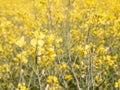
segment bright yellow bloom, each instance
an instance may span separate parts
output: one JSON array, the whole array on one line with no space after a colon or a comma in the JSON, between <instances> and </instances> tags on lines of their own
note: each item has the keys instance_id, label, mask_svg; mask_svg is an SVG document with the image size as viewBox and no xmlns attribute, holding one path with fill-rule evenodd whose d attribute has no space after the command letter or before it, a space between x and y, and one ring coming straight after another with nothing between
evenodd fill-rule
<instances>
[{"instance_id":1,"label":"bright yellow bloom","mask_svg":"<svg viewBox=\"0 0 120 90\"><path fill-rule=\"evenodd\" d=\"M25 85L25 83L19 83L18 86L19 87L15 89L17 90L29 90Z\"/></svg>"},{"instance_id":2,"label":"bright yellow bloom","mask_svg":"<svg viewBox=\"0 0 120 90\"><path fill-rule=\"evenodd\" d=\"M24 37L23 35L19 40L16 41L16 45L20 47L21 47L26 44L25 43Z\"/></svg>"},{"instance_id":3,"label":"bright yellow bloom","mask_svg":"<svg viewBox=\"0 0 120 90\"><path fill-rule=\"evenodd\" d=\"M52 84L57 83L58 83L58 78L55 76L48 76L47 82L50 83L54 83Z\"/></svg>"},{"instance_id":4,"label":"bright yellow bloom","mask_svg":"<svg viewBox=\"0 0 120 90\"><path fill-rule=\"evenodd\" d=\"M68 74L70 75L65 75L65 79L69 81L73 79L72 76L73 75Z\"/></svg>"},{"instance_id":5,"label":"bright yellow bloom","mask_svg":"<svg viewBox=\"0 0 120 90\"><path fill-rule=\"evenodd\" d=\"M30 42L30 44L34 47L36 47L37 43L37 40L36 39L32 39Z\"/></svg>"}]
</instances>

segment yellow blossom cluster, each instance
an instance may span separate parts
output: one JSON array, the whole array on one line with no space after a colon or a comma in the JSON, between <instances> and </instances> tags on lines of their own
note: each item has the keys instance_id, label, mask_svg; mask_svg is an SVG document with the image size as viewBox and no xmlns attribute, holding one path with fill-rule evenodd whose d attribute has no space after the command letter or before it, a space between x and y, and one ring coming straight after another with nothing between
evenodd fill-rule
<instances>
[{"instance_id":1,"label":"yellow blossom cluster","mask_svg":"<svg viewBox=\"0 0 120 90\"><path fill-rule=\"evenodd\" d=\"M26 88L25 83L19 83L18 86L19 87L15 90L28 90L30 89Z\"/></svg>"},{"instance_id":2,"label":"yellow blossom cluster","mask_svg":"<svg viewBox=\"0 0 120 90\"><path fill-rule=\"evenodd\" d=\"M0 0L0 90L117 90L120 86L120 32L120 0Z\"/></svg>"}]
</instances>

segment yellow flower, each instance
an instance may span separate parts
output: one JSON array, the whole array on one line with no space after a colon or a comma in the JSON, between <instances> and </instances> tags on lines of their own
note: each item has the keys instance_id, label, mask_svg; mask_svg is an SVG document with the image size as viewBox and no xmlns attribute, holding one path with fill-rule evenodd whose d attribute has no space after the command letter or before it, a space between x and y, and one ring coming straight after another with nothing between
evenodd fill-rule
<instances>
[{"instance_id":1,"label":"yellow flower","mask_svg":"<svg viewBox=\"0 0 120 90\"><path fill-rule=\"evenodd\" d=\"M39 46L43 46L44 45L44 41L42 40L38 40L34 38L34 39L31 40L30 43L33 47L36 47L37 43Z\"/></svg>"},{"instance_id":2,"label":"yellow flower","mask_svg":"<svg viewBox=\"0 0 120 90\"><path fill-rule=\"evenodd\" d=\"M55 38L53 34L52 34L48 36L47 35L47 39L45 43L47 45L52 44Z\"/></svg>"},{"instance_id":3,"label":"yellow flower","mask_svg":"<svg viewBox=\"0 0 120 90\"><path fill-rule=\"evenodd\" d=\"M39 31L41 30L38 30L34 32L33 33L36 39L43 39L45 36L45 34L41 32Z\"/></svg>"},{"instance_id":4,"label":"yellow flower","mask_svg":"<svg viewBox=\"0 0 120 90\"><path fill-rule=\"evenodd\" d=\"M17 39L16 45L20 47L22 47L25 43L24 36L22 36L18 41Z\"/></svg>"},{"instance_id":5,"label":"yellow flower","mask_svg":"<svg viewBox=\"0 0 120 90\"><path fill-rule=\"evenodd\" d=\"M115 88L118 88L119 86L118 82L115 82Z\"/></svg>"},{"instance_id":6,"label":"yellow flower","mask_svg":"<svg viewBox=\"0 0 120 90\"><path fill-rule=\"evenodd\" d=\"M56 39L57 44L58 43L62 42L62 38L58 37Z\"/></svg>"},{"instance_id":7,"label":"yellow flower","mask_svg":"<svg viewBox=\"0 0 120 90\"><path fill-rule=\"evenodd\" d=\"M74 35L78 34L79 32L79 30L70 30L70 33Z\"/></svg>"},{"instance_id":8,"label":"yellow flower","mask_svg":"<svg viewBox=\"0 0 120 90\"><path fill-rule=\"evenodd\" d=\"M2 46L1 44L0 46L0 52L2 52L3 51Z\"/></svg>"},{"instance_id":9,"label":"yellow flower","mask_svg":"<svg viewBox=\"0 0 120 90\"><path fill-rule=\"evenodd\" d=\"M98 47L97 53L102 54L108 53L107 52L106 48L102 45L103 46Z\"/></svg>"},{"instance_id":10,"label":"yellow flower","mask_svg":"<svg viewBox=\"0 0 120 90\"><path fill-rule=\"evenodd\" d=\"M120 86L120 79L118 79L117 83L116 81L114 87L117 88L119 88Z\"/></svg>"},{"instance_id":11,"label":"yellow flower","mask_svg":"<svg viewBox=\"0 0 120 90\"><path fill-rule=\"evenodd\" d=\"M23 64L27 64L28 60L24 57L22 57L22 60L21 60Z\"/></svg>"},{"instance_id":12,"label":"yellow flower","mask_svg":"<svg viewBox=\"0 0 120 90\"><path fill-rule=\"evenodd\" d=\"M73 75L65 75L65 79L69 81L73 79L72 76Z\"/></svg>"},{"instance_id":13,"label":"yellow flower","mask_svg":"<svg viewBox=\"0 0 120 90\"><path fill-rule=\"evenodd\" d=\"M30 44L34 47L36 47L37 43L37 40L36 39L32 39L30 42Z\"/></svg>"},{"instance_id":14,"label":"yellow flower","mask_svg":"<svg viewBox=\"0 0 120 90\"><path fill-rule=\"evenodd\" d=\"M47 82L50 83L58 83L58 78L55 76L48 76Z\"/></svg>"},{"instance_id":15,"label":"yellow flower","mask_svg":"<svg viewBox=\"0 0 120 90\"><path fill-rule=\"evenodd\" d=\"M44 45L44 41L42 40L38 40L38 44L39 46L43 46Z\"/></svg>"},{"instance_id":16,"label":"yellow flower","mask_svg":"<svg viewBox=\"0 0 120 90\"><path fill-rule=\"evenodd\" d=\"M19 87L15 89L17 90L30 90L26 87L25 83L19 83L18 86Z\"/></svg>"},{"instance_id":17,"label":"yellow flower","mask_svg":"<svg viewBox=\"0 0 120 90\"><path fill-rule=\"evenodd\" d=\"M73 66L75 69L79 69L79 65L77 64L73 64Z\"/></svg>"},{"instance_id":18,"label":"yellow flower","mask_svg":"<svg viewBox=\"0 0 120 90\"><path fill-rule=\"evenodd\" d=\"M60 66L62 70L66 70L67 66L68 65L64 62L62 62L61 66Z\"/></svg>"}]
</instances>

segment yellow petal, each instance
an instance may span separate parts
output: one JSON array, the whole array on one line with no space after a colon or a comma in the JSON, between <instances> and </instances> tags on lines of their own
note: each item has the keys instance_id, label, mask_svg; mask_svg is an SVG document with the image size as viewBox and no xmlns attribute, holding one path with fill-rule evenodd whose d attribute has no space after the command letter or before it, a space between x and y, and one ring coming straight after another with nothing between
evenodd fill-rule
<instances>
[{"instance_id":1,"label":"yellow petal","mask_svg":"<svg viewBox=\"0 0 120 90\"><path fill-rule=\"evenodd\" d=\"M22 36L16 43L17 46L22 47L25 43L24 36Z\"/></svg>"},{"instance_id":2,"label":"yellow petal","mask_svg":"<svg viewBox=\"0 0 120 90\"><path fill-rule=\"evenodd\" d=\"M36 39L32 39L30 42L30 44L34 47L36 47L37 43L37 40Z\"/></svg>"}]
</instances>

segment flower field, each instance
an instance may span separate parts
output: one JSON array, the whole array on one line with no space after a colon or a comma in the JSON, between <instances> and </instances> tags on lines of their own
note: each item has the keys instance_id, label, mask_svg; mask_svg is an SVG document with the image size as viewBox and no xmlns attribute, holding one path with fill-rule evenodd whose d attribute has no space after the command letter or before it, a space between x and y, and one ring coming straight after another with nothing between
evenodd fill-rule
<instances>
[{"instance_id":1,"label":"flower field","mask_svg":"<svg viewBox=\"0 0 120 90\"><path fill-rule=\"evenodd\" d=\"M0 90L120 90L120 0L0 0Z\"/></svg>"}]
</instances>

